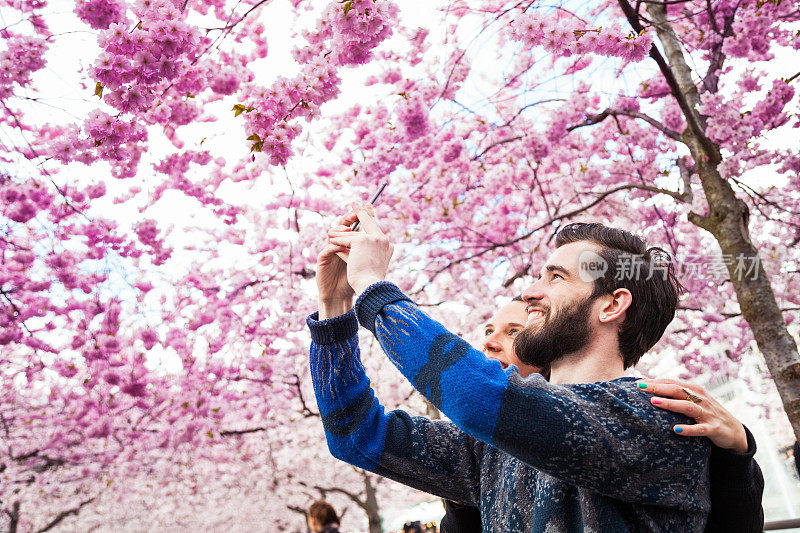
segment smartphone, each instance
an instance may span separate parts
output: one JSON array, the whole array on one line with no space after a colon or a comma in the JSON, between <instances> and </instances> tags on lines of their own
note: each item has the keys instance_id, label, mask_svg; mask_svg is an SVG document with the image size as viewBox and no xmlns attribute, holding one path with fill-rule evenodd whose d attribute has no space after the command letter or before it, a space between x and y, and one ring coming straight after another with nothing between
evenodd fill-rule
<instances>
[{"instance_id":1,"label":"smartphone","mask_svg":"<svg viewBox=\"0 0 800 533\"><path fill-rule=\"evenodd\" d=\"M373 205L376 205L382 193L388 184L388 180L382 183L382 184L375 193L370 200L369 203ZM360 221L357 220L351 227L351 231L357 231L360 226Z\"/></svg>"}]
</instances>

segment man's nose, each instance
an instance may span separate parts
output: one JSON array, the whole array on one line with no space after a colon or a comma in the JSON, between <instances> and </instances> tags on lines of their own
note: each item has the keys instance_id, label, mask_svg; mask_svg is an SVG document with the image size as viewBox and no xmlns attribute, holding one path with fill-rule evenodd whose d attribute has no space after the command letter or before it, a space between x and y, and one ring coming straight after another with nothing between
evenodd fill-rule
<instances>
[{"instance_id":1,"label":"man's nose","mask_svg":"<svg viewBox=\"0 0 800 533\"><path fill-rule=\"evenodd\" d=\"M532 284L527 287L522 293L522 299L527 303L539 301L543 299L543 293L541 289L541 280L535 280Z\"/></svg>"}]
</instances>

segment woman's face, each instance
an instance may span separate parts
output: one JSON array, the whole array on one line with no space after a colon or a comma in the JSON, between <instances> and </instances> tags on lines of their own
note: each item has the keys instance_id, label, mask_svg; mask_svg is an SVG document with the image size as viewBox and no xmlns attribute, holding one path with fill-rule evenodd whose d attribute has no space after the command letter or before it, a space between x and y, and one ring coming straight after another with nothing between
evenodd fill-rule
<instances>
[{"instance_id":1,"label":"woman's face","mask_svg":"<svg viewBox=\"0 0 800 533\"><path fill-rule=\"evenodd\" d=\"M512 301L499 309L484 326L484 336L482 344L483 352L488 358L499 360L504 369L511 365L516 366L521 376L526 377L535 372L540 372L538 368L522 364L513 349L514 337L523 329L528 317L526 309L527 303L519 301Z\"/></svg>"}]
</instances>

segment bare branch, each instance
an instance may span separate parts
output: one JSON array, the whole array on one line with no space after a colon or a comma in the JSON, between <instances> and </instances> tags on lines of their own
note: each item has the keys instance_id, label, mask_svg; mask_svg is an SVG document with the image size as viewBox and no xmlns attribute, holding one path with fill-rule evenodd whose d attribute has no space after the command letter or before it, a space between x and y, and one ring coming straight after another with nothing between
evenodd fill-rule
<instances>
[{"instance_id":1,"label":"bare branch","mask_svg":"<svg viewBox=\"0 0 800 533\"><path fill-rule=\"evenodd\" d=\"M20 310L17 306L11 299L7 292L0 288L0 295L2 295L10 305L17 316L21 316L22 314ZM32 336L33 334L26 324L24 320L20 320L20 323L25 330L26 330L28 334Z\"/></svg>"},{"instance_id":2,"label":"bare branch","mask_svg":"<svg viewBox=\"0 0 800 533\"><path fill-rule=\"evenodd\" d=\"M252 428L241 430L228 430L220 431L220 436L235 436L242 435L264 431L268 429L267 427L255 427L257 428Z\"/></svg>"},{"instance_id":3,"label":"bare branch","mask_svg":"<svg viewBox=\"0 0 800 533\"><path fill-rule=\"evenodd\" d=\"M346 490L339 487L323 487L318 485L314 485L310 487L324 493L334 492L342 494L346 496L360 507L365 510L367 510L366 502L361 501L358 495L352 492ZM303 486L309 487L309 485L302 481L298 483Z\"/></svg>"},{"instance_id":4,"label":"bare branch","mask_svg":"<svg viewBox=\"0 0 800 533\"><path fill-rule=\"evenodd\" d=\"M301 382L300 378L297 374L293 374L295 381L293 384L296 388L298 393L298 397L301 403L302 407L302 412L305 418L312 417L319 417L320 413L314 411L309 408L306 403L300 386Z\"/></svg>"},{"instance_id":5,"label":"bare branch","mask_svg":"<svg viewBox=\"0 0 800 533\"><path fill-rule=\"evenodd\" d=\"M459 56L455 61L449 73L446 81L442 90L434 103L431 107L434 107L447 91L456 67L464 57L469 47L495 22L511 11L515 9L524 2L518 2L515 6L510 7L496 15L493 20L484 26L471 40L464 48Z\"/></svg>"},{"instance_id":6,"label":"bare branch","mask_svg":"<svg viewBox=\"0 0 800 533\"><path fill-rule=\"evenodd\" d=\"M530 270L531 266L530 262L521 269L503 282L503 287L506 288L510 287L517 279L519 279L528 274Z\"/></svg>"},{"instance_id":7,"label":"bare branch","mask_svg":"<svg viewBox=\"0 0 800 533\"><path fill-rule=\"evenodd\" d=\"M684 306L680 306L676 309L680 310L689 311L703 312L704 313L708 312L708 309L699 308ZM725 320L732 318L743 316L741 312L736 313L718 313L725 317ZM788 307L786 308L781 308L780 311L783 312L787 312L800 311L800 307Z\"/></svg>"},{"instance_id":8,"label":"bare branch","mask_svg":"<svg viewBox=\"0 0 800 533\"><path fill-rule=\"evenodd\" d=\"M16 500L12 505L12 510L5 510L5 512L9 517L10 520L9 525L8 533L17 533L17 531L19 520L19 516L20 502Z\"/></svg>"},{"instance_id":9,"label":"bare branch","mask_svg":"<svg viewBox=\"0 0 800 533\"><path fill-rule=\"evenodd\" d=\"M672 93L683 113L690 130L704 148L712 164L718 164L721 160L719 149L708 139L700 122L700 118L684 93L670 65L661 54L656 46L652 44L649 54L652 59L656 62ZM658 24L655 24L662 42L666 46L673 43L665 41L664 35L669 33L674 37L671 27L666 22L666 6L653 4L649 4L648 11L654 13L659 17ZM618 0L618 3L632 28L638 33L645 30L640 21L640 16L633 8L627 0ZM696 95L696 88L692 85ZM677 47L672 46L676 50L677 52Z\"/></svg>"},{"instance_id":10,"label":"bare branch","mask_svg":"<svg viewBox=\"0 0 800 533\"><path fill-rule=\"evenodd\" d=\"M645 121L672 139L678 141L682 141L681 135L677 132L667 127L657 120L643 113L638 112L621 110L609 108L598 114L594 115L587 114L584 122L568 127L567 131L571 132L579 128L596 124L603 121L609 116L616 117L620 115L640 119Z\"/></svg>"},{"instance_id":11,"label":"bare branch","mask_svg":"<svg viewBox=\"0 0 800 533\"><path fill-rule=\"evenodd\" d=\"M516 112L514 116L510 118L507 122L499 127L506 127L510 126L512 122L518 118L526 109L542 104L546 103L559 102L563 102L566 100L562 98L553 98L549 99L542 100L528 104L522 107Z\"/></svg>"},{"instance_id":12,"label":"bare branch","mask_svg":"<svg viewBox=\"0 0 800 533\"><path fill-rule=\"evenodd\" d=\"M504 139L491 144L479 154L475 156L471 159L474 161L479 159L485 155L489 151L497 146L522 139L525 135L516 136L511 138Z\"/></svg>"},{"instance_id":13,"label":"bare branch","mask_svg":"<svg viewBox=\"0 0 800 533\"><path fill-rule=\"evenodd\" d=\"M302 514L307 517L307 510L304 508L299 507L290 505L287 505L286 508L297 513Z\"/></svg>"},{"instance_id":14,"label":"bare branch","mask_svg":"<svg viewBox=\"0 0 800 533\"><path fill-rule=\"evenodd\" d=\"M502 243L494 243L474 254L451 261L446 265L435 271L426 285L430 284L439 275L448 269L457 264L475 259L497 249L513 245L530 237L537 232L549 226L554 222L565 219L568 219L590 209L603 201L607 197L623 190L638 189L659 194L665 194L685 203L686 193L680 193L652 186L637 184L624 184L599 194L597 198L588 204L558 216L552 217L546 222L518 237Z\"/></svg>"},{"instance_id":15,"label":"bare branch","mask_svg":"<svg viewBox=\"0 0 800 533\"><path fill-rule=\"evenodd\" d=\"M46 526L38 531L37 533L43 533L50 530L57 525L63 520L69 516L78 514L82 508L95 500L95 497L92 498L81 503L76 507L72 509L67 510L60 513Z\"/></svg>"},{"instance_id":16,"label":"bare branch","mask_svg":"<svg viewBox=\"0 0 800 533\"><path fill-rule=\"evenodd\" d=\"M223 27L207 28L206 31L207 33L213 31L221 31L225 33L230 31L237 25L243 21L246 17L256 9L265 3L266 3L272 0L261 0L255 4L247 11L240 17L234 22Z\"/></svg>"}]
</instances>

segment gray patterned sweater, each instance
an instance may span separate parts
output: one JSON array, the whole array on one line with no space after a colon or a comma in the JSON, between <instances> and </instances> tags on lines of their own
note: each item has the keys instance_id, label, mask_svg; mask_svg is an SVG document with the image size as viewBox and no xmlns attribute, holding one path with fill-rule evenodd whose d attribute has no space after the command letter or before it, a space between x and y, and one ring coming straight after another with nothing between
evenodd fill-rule
<instances>
[{"instance_id":1,"label":"gray patterned sweater","mask_svg":"<svg viewBox=\"0 0 800 533\"><path fill-rule=\"evenodd\" d=\"M311 366L315 390L329 449L339 459L431 494L480 508L484 532L568 532L649 531L682 532L702 531L709 511L709 442L705 439L685 439L669 431L675 423L688 423L684 417L652 407L632 378L584 384L554 385L537 375L522 379L514 369L505 370L423 313L395 285L381 281L363 293L352 312L320 322L314 314L307 321L312 335ZM387 413L374 396L359 356L356 315L359 322L373 332L386 354L411 383L453 421L449 422L410 416L400 409Z\"/></svg>"}]
</instances>

